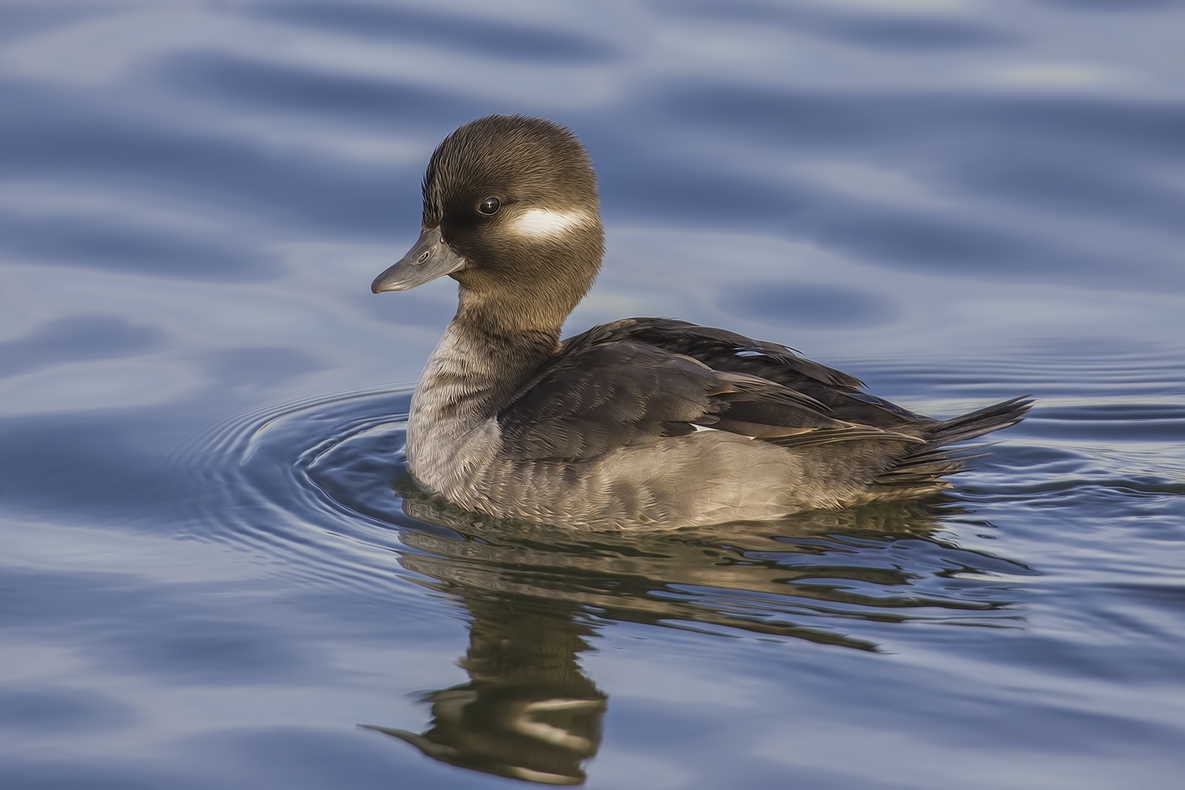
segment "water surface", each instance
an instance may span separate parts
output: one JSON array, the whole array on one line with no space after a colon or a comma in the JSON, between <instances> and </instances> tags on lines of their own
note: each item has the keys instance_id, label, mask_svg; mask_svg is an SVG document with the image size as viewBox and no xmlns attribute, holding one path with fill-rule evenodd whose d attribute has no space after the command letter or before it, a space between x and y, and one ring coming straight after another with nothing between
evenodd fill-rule
<instances>
[{"instance_id":1,"label":"water surface","mask_svg":"<svg viewBox=\"0 0 1185 790\"><path fill-rule=\"evenodd\" d=\"M1185 118L1184 5L1168 0L1031 0L911 2L608 2L579 7L539 2L10 2L0 7L0 685L0 786L41 788L500 787L513 780L612 788L1174 788L1185 771ZM949 499L657 534L591 534L493 523L452 509L414 490L401 457L410 388L455 306L448 280L406 294L371 296L367 285L416 238L420 175L433 146L457 125L492 111L545 115L578 131L598 165L609 249L603 274L569 329L629 315L675 316L786 343L864 378L877 393L929 414L948 415L1028 392L1039 405L964 476Z\"/></svg>"}]
</instances>

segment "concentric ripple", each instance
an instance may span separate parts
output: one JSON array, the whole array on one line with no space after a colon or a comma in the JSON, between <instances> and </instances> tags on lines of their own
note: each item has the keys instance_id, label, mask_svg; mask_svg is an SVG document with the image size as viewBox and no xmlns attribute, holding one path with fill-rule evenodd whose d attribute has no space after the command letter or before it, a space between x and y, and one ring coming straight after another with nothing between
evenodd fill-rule
<instances>
[{"instance_id":1,"label":"concentric ripple","mask_svg":"<svg viewBox=\"0 0 1185 790\"><path fill-rule=\"evenodd\" d=\"M985 531L983 521L968 521L958 503L884 505L837 512L810 513L762 524L745 523L662 533L590 533L502 522L463 512L418 490L405 469L402 453L409 397L408 392L365 392L256 410L215 433L197 456L212 464L204 470L207 488L222 492L223 529L216 539L256 546L278 572L330 584L384 585L409 579L466 603L473 596L510 596L521 606L565 604L600 618L715 631L737 630L876 650L877 641L861 637L852 624L904 622L1019 627L1024 617L1011 591L1018 578L1035 574L1026 564L959 546L957 533ZM208 515L203 537L212 537Z\"/></svg>"}]
</instances>

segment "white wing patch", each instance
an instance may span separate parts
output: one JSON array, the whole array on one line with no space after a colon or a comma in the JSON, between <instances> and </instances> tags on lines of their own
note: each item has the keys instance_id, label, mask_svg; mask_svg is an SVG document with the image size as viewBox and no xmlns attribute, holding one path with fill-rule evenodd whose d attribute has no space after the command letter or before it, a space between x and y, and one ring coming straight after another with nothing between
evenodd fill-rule
<instances>
[{"instance_id":1,"label":"white wing patch","mask_svg":"<svg viewBox=\"0 0 1185 790\"><path fill-rule=\"evenodd\" d=\"M713 427L693 424L694 433L706 432L725 433L738 438L743 438L752 440L756 438L742 434L737 434L721 430Z\"/></svg>"},{"instance_id":2,"label":"white wing patch","mask_svg":"<svg viewBox=\"0 0 1185 790\"><path fill-rule=\"evenodd\" d=\"M561 237L574 228L587 224L590 218L586 212L560 212L543 209L533 208L525 212L513 221L511 228L517 235L534 238L556 238Z\"/></svg>"}]
</instances>

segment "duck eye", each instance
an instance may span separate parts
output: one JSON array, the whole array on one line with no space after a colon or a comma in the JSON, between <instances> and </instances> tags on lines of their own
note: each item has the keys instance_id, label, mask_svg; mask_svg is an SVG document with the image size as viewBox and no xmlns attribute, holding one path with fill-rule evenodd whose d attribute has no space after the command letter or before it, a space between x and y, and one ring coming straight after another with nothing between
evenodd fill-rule
<instances>
[{"instance_id":1,"label":"duck eye","mask_svg":"<svg viewBox=\"0 0 1185 790\"><path fill-rule=\"evenodd\" d=\"M478 210L483 214L488 215L494 215L499 209L501 204L498 198L494 197L488 197L479 204Z\"/></svg>"}]
</instances>

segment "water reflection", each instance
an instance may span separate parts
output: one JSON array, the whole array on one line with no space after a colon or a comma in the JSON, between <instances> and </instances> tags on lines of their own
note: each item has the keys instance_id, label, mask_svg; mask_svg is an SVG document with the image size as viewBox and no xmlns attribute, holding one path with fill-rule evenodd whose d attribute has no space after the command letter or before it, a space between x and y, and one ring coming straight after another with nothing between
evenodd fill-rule
<instances>
[{"instance_id":1,"label":"water reflection","mask_svg":"<svg viewBox=\"0 0 1185 790\"><path fill-rule=\"evenodd\" d=\"M721 633L745 632L877 652L877 642L848 632L844 621L881 622L928 621L1005 626L1020 619L1006 596L966 577L996 572L1031 573L1024 565L958 548L938 538L943 519L958 515L952 503L894 504L836 512L803 514L772 524L737 524L664 533L572 533L545 527L503 522L468 513L418 491L404 473L395 483L404 514L434 527L432 531L410 530L401 536L407 550L398 561L427 587L455 599L471 615L469 648L459 663L471 676L468 683L427 693L433 721L423 733L370 725L443 762L501 776L549 784L583 784L582 763L597 754L608 697L580 670L579 657L597 634L597 622L627 621Z\"/></svg>"},{"instance_id":2,"label":"water reflection","mask_svg":"<svg viewBox=\"0 0 1185 790\"><path fill-rule=\"evenodd\" d=\"M430 728L421 734L377 726L368 727L408 742L430 757L454 765L506 777L554 785L581 785L586 777L581 763L595 755L600 745L602 724L607 698L579 668L578 658L596 632L572 603L511 594L492 594L475 588L468 592L456 592L472 616L469 648L460 664L469 674L470 682L426 694L423 701L431 703L432 719Z\"/></svg>"},{"instance_id":3,"label":"water reflection","mask_svg":"<svg viewBox=\"0 0 1185 790\"><path fill-rule=\"evenodd\" d=\"M415 530L402 536L403 544L420 552L403 556L401 565L433 579L432 587L458 596L465 604L473 593L566 602L607 619L726 633L732 629L877 652L875 641L855 635L838 621L898 622L910 620L1006 623L1017 616L991 587L967 577L990 573L1027 574L1032 571L1019 563L964 549L939 538L943 518L957 516L958 508L950 503L890 503L856 509L799 514L775 522L730 524L668 532L576 533L546 527L499 522L465 512L409 488L410 480L397 480L404 512L417 520L451 529L460 539Z\"/></svg>"},{"instance_id":4,"label":"water reflection","mask_svg":"<svg viewBox=\"0 0 1185 790\"><path fill-rule=\"evenodd\" d=\"M956 501L889 503L849 510L800 514L773 522L733 524L662 532L585 532L503 521L463 511L416 488L402 460L405 424L389 415L406 413L407 394L379 392L300 404L283 413L269 412L231 429L240 463L232 479L248 487L234 494L241 502L261 493L269 503L286 503L305 525L297 535L257 519L236 526L237 540L253 531L275 551L281 542L298 551L315 535L308 557L292 556L290 565L313 564L319 573L340 562L339 579L379 579L398 566L400 575L454 601L469 615L469 645L459 662L470 681L424 695L432 719L420 733L367 721L367 726L409 743L436 760L490 774L552 784L578 784L584 781L583 764L597 754L608 696L581 668L580 655L596 645L600 628L624 622L722 635L797 640L876 655L893 625L1020 627L1024 616L1010 581L1034 572L1021 563L960 546L951 535L992 529L969 520Z\"/></svg>"}]
</instances>

